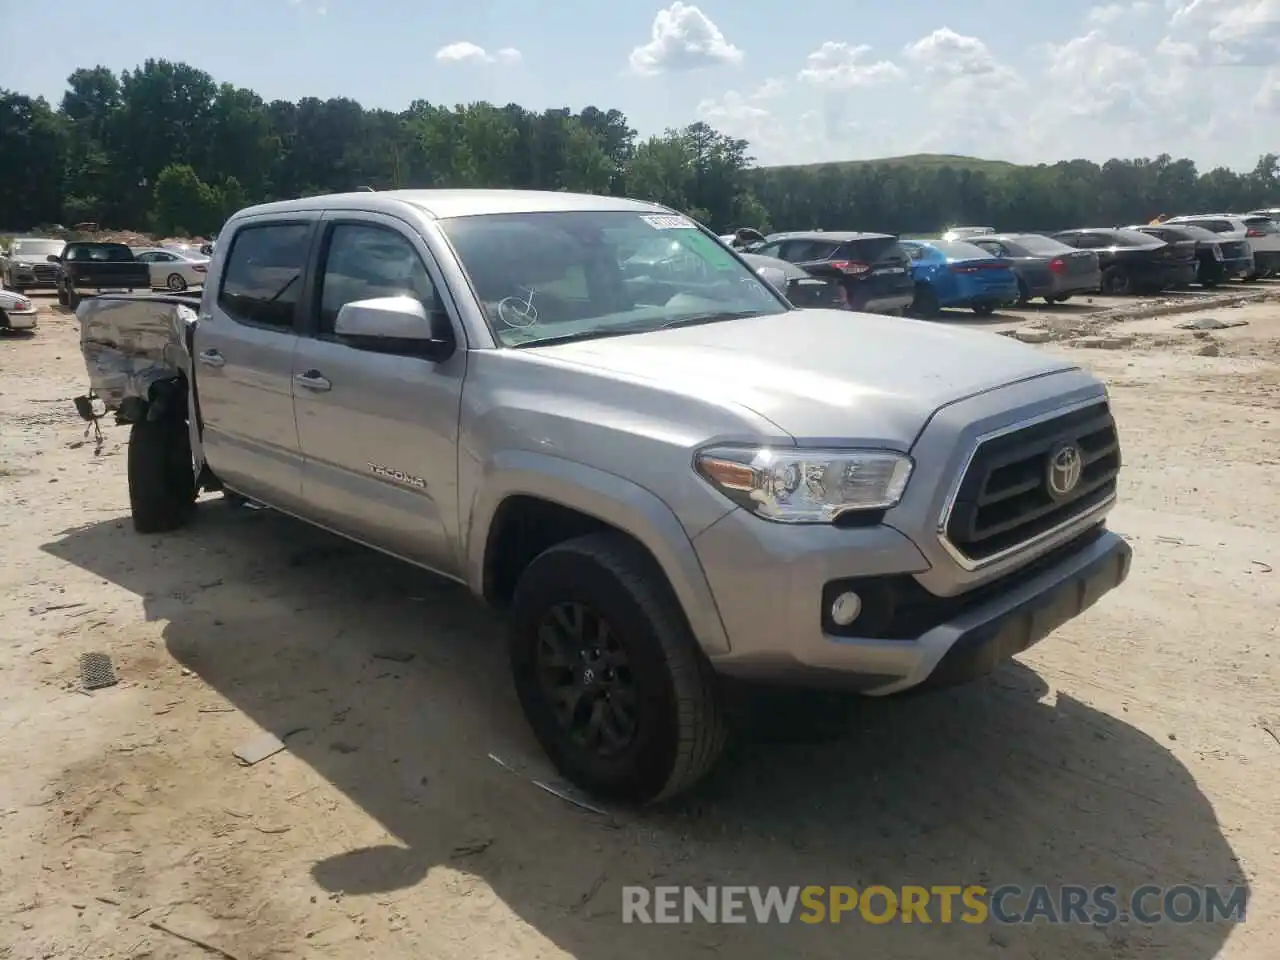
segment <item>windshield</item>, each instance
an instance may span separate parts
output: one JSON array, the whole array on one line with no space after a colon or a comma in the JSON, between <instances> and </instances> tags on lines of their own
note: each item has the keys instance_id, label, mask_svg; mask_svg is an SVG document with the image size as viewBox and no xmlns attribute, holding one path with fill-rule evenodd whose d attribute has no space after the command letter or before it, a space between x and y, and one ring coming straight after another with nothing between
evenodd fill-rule
<instances>
[{"instance_id":1,"label":"windshield","mask_svg":"<svg viewBox=\"0 0 1280 960\"><path fill-rule=\"evenodd\" d=\"M972 259L979 258L986 259L994 256L991 252L971 243L960 241L935 241L931 245L949 259Z\"/></svg>"},{"instance_id":2,"label":"windshield","mask_svg":"<svg viewBox=\"0 0 1280 960\"><path fill-rule=\"evenodd\" d=\"M50 255L60 255L65 245L62 241L42 239L19 239L12 240L11 251L11 256L17 258L45 259Z\"/></svg>"},{"instance_id":3,"label":"windshield","mask_svg":"<svg viewBox=\"0 0 1280 960\"><path fill-rule=\"evenodd\" d=\"M683 323L706 322L781 312L791 307L725 247L684 216L633 212L570 211L461 217L439 222L468 276L498 342L507 347L531 346L541 342L645 332Z\"/></svg>"}]
</instances>

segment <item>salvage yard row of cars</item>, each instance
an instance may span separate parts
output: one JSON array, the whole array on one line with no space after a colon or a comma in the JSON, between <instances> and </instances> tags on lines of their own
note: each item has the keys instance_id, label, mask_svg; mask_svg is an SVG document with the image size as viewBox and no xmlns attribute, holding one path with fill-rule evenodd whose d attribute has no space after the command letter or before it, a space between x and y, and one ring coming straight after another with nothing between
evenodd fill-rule
<instances>
[{"instance_id":1,"label":"salvage yard row of cars","mask_svg":"<svg viewBox=\"0 0 1280 960\"><path fill-rule=\"evenodd\" d=\"M68 241L50 238L19 237L12 240L8 250L0 251L0 281L6 289L18 294L32 288L51 288L57 290L60 303L69 304L76 296L77 280L90 280L95 282L79 284L82 293L142 289L164 289L177 294L203 284L210 257L192 250L163 247L131 247L123 243L92 241Z\"/></svg>"},{"instance_id":2,"label":"salvage yard row of cars","mask_svg":"<svg viewBox=\"0 0 1280 960\"><path fill-rule=\"evenodd\" d=\"M762 236L750 230L721 238L746 252L754 266L772 280L782 277L786 291L799 305L826 306L834 303L863 312L935 316L942 308L966 308L981 316L993 313L999 306L1039 298L1058 304L1078 295L1101 292L1110 295L1156 292L1198 284L1209 289L1231 280L1253 281L1280 273L1280 208L1243 214L1205 214L1174 217L1159 222L1125 227L1072 229L1051 233L996 233L991 227L958 227L936 239L908 240L881 233L824 231L792 232Z\"/></svg>"}]
</instances>

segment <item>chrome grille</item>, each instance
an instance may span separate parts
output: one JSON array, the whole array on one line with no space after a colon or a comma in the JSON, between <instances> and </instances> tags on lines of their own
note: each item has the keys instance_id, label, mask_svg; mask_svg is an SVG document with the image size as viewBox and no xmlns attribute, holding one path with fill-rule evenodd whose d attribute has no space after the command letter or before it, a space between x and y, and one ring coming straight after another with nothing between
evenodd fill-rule
<instances>
[{"instance_id":1,"label":"chrome grille","mask_svg":"<svg viewBox=\"0 0 1280 960\"><path fill-rule=\"evenodd\" d=\"M1108 403L1103 401L985 440L977 447L952 501L943 532L948 545L968 562L981 563L1050 533L1114 499L1121 458L1116 425ZM1050 485L1051 458L1072 445L1079 452L1079 480L1067 494L1052 492Z\"/></svg>"}]
</instances>

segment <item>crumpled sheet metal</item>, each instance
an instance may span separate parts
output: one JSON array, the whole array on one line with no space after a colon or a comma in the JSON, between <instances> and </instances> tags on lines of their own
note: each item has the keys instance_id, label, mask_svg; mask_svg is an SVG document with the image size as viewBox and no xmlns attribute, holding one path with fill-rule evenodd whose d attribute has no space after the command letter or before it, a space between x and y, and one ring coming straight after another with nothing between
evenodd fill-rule
<instances>
[{"instance_id":1,"label":"crumpled sheet metal","mask_svg":"<svg viewBox=\"0 0 1280 960\"><path fill-rule=\"evenodd\" d=\"M76 310L81 329L80 343L92 390L101 398L109 411L115 411L126 397L148 398L152 384L181 372L189 373L191 367L186 335L187 328L196 322L197 312L188 306L170 301L146 299L114 299L99 297L83 301Z\"/></svg>"}]
</instances>

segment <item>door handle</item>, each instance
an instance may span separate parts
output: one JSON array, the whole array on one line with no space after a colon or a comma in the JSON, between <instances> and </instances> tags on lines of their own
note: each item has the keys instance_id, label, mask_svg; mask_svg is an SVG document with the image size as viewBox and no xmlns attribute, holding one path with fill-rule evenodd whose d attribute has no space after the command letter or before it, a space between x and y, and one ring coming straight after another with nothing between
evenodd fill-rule
<instances>
[{"instance_id":1,"label":"door handle","mask_svg":"<svg viewBox=\"0 0 1280 960\"><path fill-rule=\"evenodd\" d=\"M199 359L202 364L215 368L219 368L225 365L225 358L215 349L204 350L199 356Z\"/></svg>"},{"instance_id":2,"label":"door handle","mask_svg":"<svg viewBox=\"0 0 1280 960\"><path fill-rule=\"evenodd\" d=\"M317 370L310 370L303 373L295 375L294 380L300 386L306 389L316 392L325 392L331 389L332 385L330 381L322 375Z\"/></svg>"}]
</instances>

